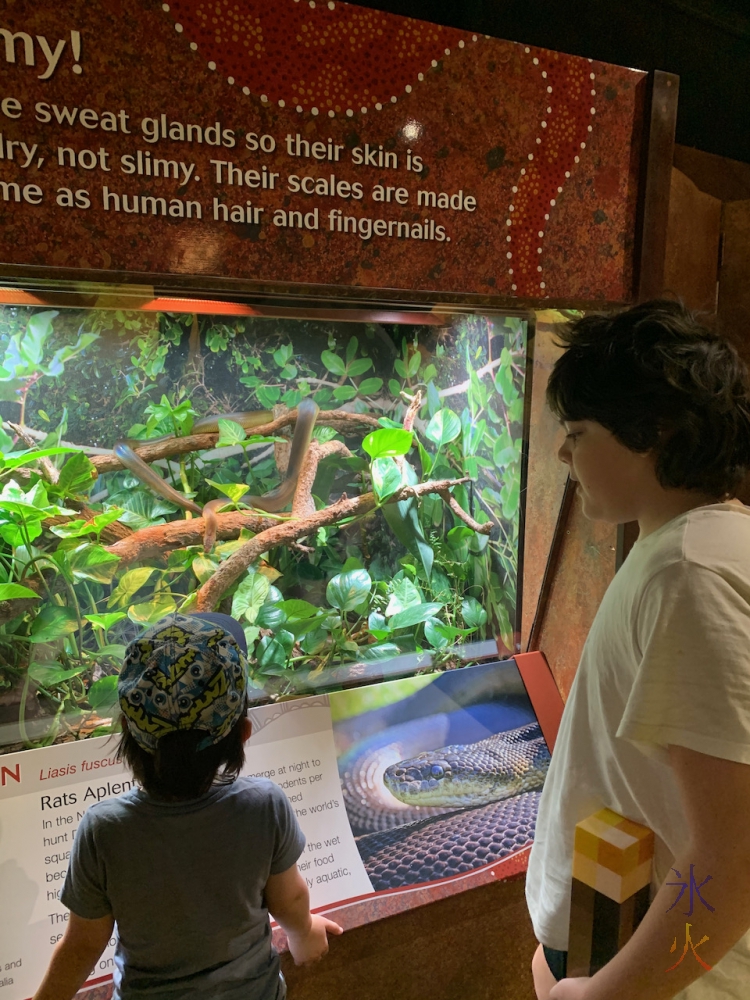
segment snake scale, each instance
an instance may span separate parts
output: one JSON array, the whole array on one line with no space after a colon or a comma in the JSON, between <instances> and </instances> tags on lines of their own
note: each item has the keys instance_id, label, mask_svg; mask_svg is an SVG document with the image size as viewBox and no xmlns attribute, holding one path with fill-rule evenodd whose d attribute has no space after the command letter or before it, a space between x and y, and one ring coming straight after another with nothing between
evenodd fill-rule
<instances>
[{"instance_id":1,"label":"snake scale","mask_svg":"<svg viewBox=\"0 0 750 1000\"><path fill-rule=\"evenodd\" d=\"M339 770L347 812L365 868L376 891L423 883L459 874L496 861L532 842L539 795L550 760L546 744L535 720L477 741L440 746L446 735L455 731L458 717L467 714L456 712L428 716L397 725L358 742L339 758ZM437 748L411 756L414 750L427 745Z\"/></svg>"}]
</instances>

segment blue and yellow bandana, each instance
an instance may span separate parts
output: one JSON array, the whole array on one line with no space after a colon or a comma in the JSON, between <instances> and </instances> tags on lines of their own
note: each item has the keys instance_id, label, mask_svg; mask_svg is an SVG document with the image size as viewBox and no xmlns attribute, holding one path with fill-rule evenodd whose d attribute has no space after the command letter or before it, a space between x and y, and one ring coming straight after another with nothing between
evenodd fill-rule
<instances>
[{"instance_id":1,"label":"blue and yellow bandana","mask_svg":"<svg viewBox=\"0 0 750 1000\"><path fill-rule=\"evenodd\" d=\"M150 753L155 753L159 738L169 733L186 730L206 731L207 736L198 746L198 751L218 742L229 733L245 710L248 663L232 632L211 621L175 614L163 619L148 628L128 646L118 682L119 706L129 722L129 731L140 747Z\"/></svg>"}]
</instances>

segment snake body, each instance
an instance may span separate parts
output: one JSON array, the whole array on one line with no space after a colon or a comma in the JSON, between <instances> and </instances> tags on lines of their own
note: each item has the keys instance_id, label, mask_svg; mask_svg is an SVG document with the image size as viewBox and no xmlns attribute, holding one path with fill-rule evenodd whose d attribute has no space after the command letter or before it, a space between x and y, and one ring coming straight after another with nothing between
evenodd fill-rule
<instances>
[{"instance_id":1,"label":"snake body","mask_svg":"<svg viewBox=\"0 0 750 1000\"><path fill-rule=\"evenodd\" d=\"M305 399L300 402L297 409L297 420L293 437L286 478L278 487L261 495L245 494L241 499L242 504L270 512L279 512L292 500L303 461L309 447L319 407L312 399ZM129 443L123 441L115 444L113 452L123 466L132 472L154 492L183 508L205 518L204 548L206 552L210 551L215 543L218 524L216 517L218 510L230 501L223 498L212 500L202 507L180 493L163 480L155 471L134 452ZM269 411L249 411L204 418L196 422L192 430L196 433L217 432L219 419L231 419L242 424L246 428L260 425L270 417Z\"/></svg>"},{"instance_id":2,"label":"snake body","mask_svg":"<svg viewBox=\"0 0 750 1000\"><path fill-rule=\"evenodd\" d=\"M526 711L525 724L483 739L445 745L449 735L467 728L466 711L422 717L371 736L354 745L340 757L339 768L346 809L365 868L376 890L423 883L468 871L499 859L528 845L533 838L537 804L550 756L538 725ZM436 748L416 754L424 746Z\"/></svg>"}]
</instances>

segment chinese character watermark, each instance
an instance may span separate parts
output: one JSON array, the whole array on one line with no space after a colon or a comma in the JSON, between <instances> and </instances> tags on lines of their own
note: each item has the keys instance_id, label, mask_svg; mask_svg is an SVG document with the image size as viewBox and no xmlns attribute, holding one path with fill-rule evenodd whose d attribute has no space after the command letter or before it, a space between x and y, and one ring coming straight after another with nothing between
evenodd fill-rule
<instances>
[{"instance_id":1,"label":"chinese character watermark","mask_svg":"<svg viewBox=\"0 0 750 1000\"><path fill-rule=\"evenodd\" d=\"M680 872L672 868L680 882L666 882L667 885L679 887L679 892L675 900L666 912L668 912L677 905L686 890L689 890L689 909L684 915L692 917L694 905L694 898L696 894L701 903L713 913L716 909L708 903L701 894L700 889L713 877L708 875L701 883L697 884L694 873L694 865L690 863L689 877L688 881L683 880ZM671 971L679 965L685 957L689 947L692 951L695 958L705 970L709 971L712 967L705 962L698 954L696 949L710 939L705 934L696 945L692 942L690 931L692 924L686 922L685 943L682 954L676 963L665 971ZM675 937L669 953L675 952L677 948L677 937Z\"/></svg>"}]
</instances>

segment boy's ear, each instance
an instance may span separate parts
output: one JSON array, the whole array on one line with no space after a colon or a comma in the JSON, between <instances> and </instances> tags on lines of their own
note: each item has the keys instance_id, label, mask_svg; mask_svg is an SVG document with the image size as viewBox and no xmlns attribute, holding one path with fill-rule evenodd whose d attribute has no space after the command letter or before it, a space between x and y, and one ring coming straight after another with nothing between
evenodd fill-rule
<instances>
[{"instance_id":1,"label":"boy's ear","mask_svg":"<svg viewBox=\"0 0 750 1000\"><path fill-rule=\"evenodd\" d=\"M242 721L242 743L246 742L252 734L252 725L250 720L248 716L245 716Z\"/></svg>"}]
</instances>

